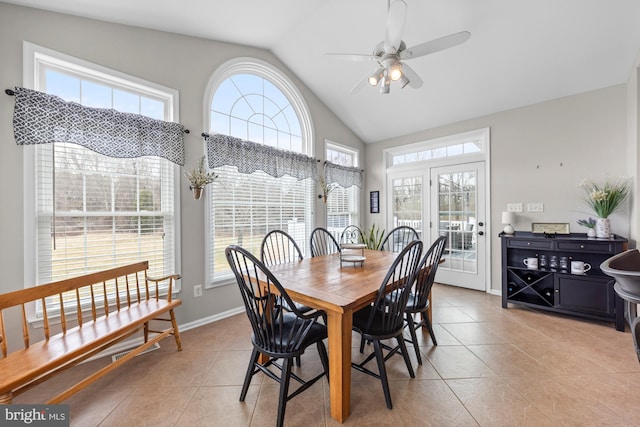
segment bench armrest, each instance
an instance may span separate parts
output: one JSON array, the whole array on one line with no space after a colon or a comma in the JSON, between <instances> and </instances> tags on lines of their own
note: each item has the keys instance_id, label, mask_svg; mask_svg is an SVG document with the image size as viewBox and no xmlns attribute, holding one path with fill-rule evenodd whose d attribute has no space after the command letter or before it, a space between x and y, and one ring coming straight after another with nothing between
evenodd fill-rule
<instances>
[{"instance_id":1,"label":"bench armrest","mask_svg":"<svg viewBox=\"0 0 640 427\"><path fill-rule=\"evenodd\" d=\"M173 281L181 279L181 274L172 274L163 277L157 278L146 276L147 282L154 282L156 285L156 298L158 298L157 290L159 282L169 281L168 287L168 291L167 300L171 302L173 290Z\"/></svg>"}]
</instances>

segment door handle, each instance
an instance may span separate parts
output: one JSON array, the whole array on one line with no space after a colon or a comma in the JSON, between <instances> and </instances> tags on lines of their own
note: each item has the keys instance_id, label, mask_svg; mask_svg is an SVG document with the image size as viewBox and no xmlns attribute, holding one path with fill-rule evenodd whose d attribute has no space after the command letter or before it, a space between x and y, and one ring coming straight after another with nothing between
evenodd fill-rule
<instances>
[{"instance_id":1,"label":"door handle","mask_svg":"<svg viewBox=\"0 0 640 427\"><path fill-rule=\"evenodd\" d=\"M479 227L480 225L480 227L484 225L484 223L483 222L479 222L478 225Z\"/></svg>"},{"instance_id":2,"label":"door handle","mask_svg":"<svg viewBox=\"0 0 640 427\"><path fill-rule=\"evenodd\" d=\"M478 234L479 236L483 236L484 234L484 232L483 231L479 231Z\"/></svg>"}]
</instances>

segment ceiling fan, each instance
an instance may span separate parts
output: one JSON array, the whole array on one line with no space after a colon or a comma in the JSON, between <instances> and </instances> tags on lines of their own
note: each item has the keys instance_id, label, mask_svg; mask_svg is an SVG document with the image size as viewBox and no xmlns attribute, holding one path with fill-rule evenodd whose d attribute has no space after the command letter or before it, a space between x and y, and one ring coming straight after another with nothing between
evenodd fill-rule
<instances>
[{"instance_id":1,"label":"ceiling fan","mask_svg":"<svg viewBox=\"0 0 640 427\"><path fill-rule=\"evenodd\" d=\"M348 54L334 53L328 54L340 58L355 61L374 60L378 63L378 67L372 74L368 73L348 92L352 93L357 91L368 84L374 87L380 84L380 93L386 94L390 92L390 85L392 81L398 81L401 88L408 86L418 88L422 86L423 81L413 69L407 65L404 61L434 53L457 45L465 42L472 35L467 31L463 31L442 37L407 48L402 38L406 18L407 4L402 0L388 0L388 12L386 26L385 39L376 46L372 54Z\"/></svg>"}]
</instances>

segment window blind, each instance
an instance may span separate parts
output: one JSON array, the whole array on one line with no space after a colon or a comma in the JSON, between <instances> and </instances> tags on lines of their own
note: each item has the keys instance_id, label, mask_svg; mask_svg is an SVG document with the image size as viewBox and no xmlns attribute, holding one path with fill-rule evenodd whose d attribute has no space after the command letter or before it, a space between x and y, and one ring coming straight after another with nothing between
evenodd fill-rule
<instances>
[{"instance_id":1,"label":"window blind","mask_svg":"<svg viewBox=\"0 0 640 427\"><path fill-rule=\"evenodd\" d=\"M225 166L213 169L220 177L207 187L207 191L211 191L209 199L209 222L214 230L209 235L209 254L213 254L209 259L210 282L207 287L213 287L214 283L231 277L231 272L224 253L227 246L233 244L240 245L259 256L261 241L268 232L275 229L284 230L294 238L303 252L303 256L308 256L308 247L307 238L310 234L312 227L311 214L313 207L313 183L311 179L301 180L288 176L275 178L260 171L249 174L240 174L234 166Z\"/></svg>"}]
</instances>

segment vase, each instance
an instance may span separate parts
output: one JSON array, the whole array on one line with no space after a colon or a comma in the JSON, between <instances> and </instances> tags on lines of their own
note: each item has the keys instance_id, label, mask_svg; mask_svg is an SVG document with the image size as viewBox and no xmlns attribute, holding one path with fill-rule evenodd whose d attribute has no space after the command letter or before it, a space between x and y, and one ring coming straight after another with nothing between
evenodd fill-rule
<instances>
[{"instance_id":1,"label":"vase","mask_svg":"<svg viewBox=\"0 0 640 427\"><path fill-rule=\"evenodd\" d=\"M609 238L610 236L610 222L609 218L597 218L595 227L596 235L597 238Z\"/></svg>"},{"instance_id":2,"label":"vase","mask_svg":"<svg viewBox=\"0 0 640 427\"><path fill-rule=\"evenodd\" d=\"M190 187L192 191L194 198L194 199L198 200L201 198L203 189L202 187Z\"/></svg>"},{"instance_id":3,"label":"vase","mask_svg":"<svg viewBox=\"0 0 640 427\"><path fill-rule=\"evenodd\" d=\"M593 228L588 228L587 233L587 237L591 238L595 238L596 236L596 230Z\"/></svg>"}]
</instances>

